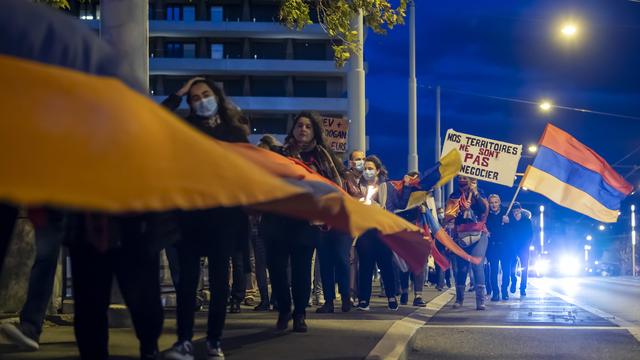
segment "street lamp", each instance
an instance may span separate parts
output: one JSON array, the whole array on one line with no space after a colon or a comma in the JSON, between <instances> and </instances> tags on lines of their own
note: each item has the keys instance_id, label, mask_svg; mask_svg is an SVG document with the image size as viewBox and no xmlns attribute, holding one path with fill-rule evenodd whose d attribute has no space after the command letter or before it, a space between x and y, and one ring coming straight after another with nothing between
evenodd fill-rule
<instances>
[{"instance_id":1,"label":"street lamp","mask_svg":"<svg viewBox=\"0 0 640 360\"><path fill-rule=\"evenodd\" d=\"M636 277L636 256L635 252L636 242L636 233L635 226L636 228L635 211L635 205L631 205L631 225L632 247L632 276Z\"/></svg>"},{"instance_id":2,"label":"street lamp","mask_svg":"<svg viewBox=\"0 0 640 360\"><path fill-rule=\"evenodd\" d=\"M591 241L593 238L591 235L587 235L586 238L587 241Z\"/></svg>"},{"instance_id":3,"label":"street lamp","mask_svg":"<svg viewBox=\"0 0 640 360\"><path fill-rule=\"evenodd\" d=\"M605 226L601 224L598 226L598 228L600 231L604 231L605 230Z\"/></svg>"},{"instance_id":4,"label":"street lamp","mask_svg":"<svg viewBox=\"0 0 640 360\"><path fill-rule=\"evenodd\" d=\"M573 38L577 35L578 31L578 28L576 24L572 22L567 22L562 25L561 31L562 35L566 38Z\"/></svg>"},{"instance_id":5,"label":"street lamp","mask_svg":"<svg viewBox=\"0 0 640 360\"><path fill-rule=\"evenodd\" d=\"M544 212L545 208L543 204L539 207L540 213L540 254L544 253Z\"/></svg>"},{"instance_id":6,"label":"street lamp","mask_svg":"<svg viewBox=\"0 0 640 360\"><path fill-rule=\"evenodd\" d=\"M591 249L591 245L584 245L585 257L585 262L588 262L589 256L588 258L588 254Z\"/></svg>"},{"instance_id":7,"label":"street lamp","mask_svg":"<svg viewBox=\"0 0 640 360\"><path fill-rule=\"evenodd\" d=\"M534 144L530 145L529 144L528 151L528 152L533 154L537 152L538 150L538 146Z\"/></svg>"},{"instance_id":8,"label":"street lamp","mask_svg":"<svg viewBox=\"0 0 640 360\"><path fill-rule=\"evenodd\" d=\"M543 100L539 105L540 110L544 112L549 112L553 106L551 102L547 100Z\"/></svg>"}]
</instances>

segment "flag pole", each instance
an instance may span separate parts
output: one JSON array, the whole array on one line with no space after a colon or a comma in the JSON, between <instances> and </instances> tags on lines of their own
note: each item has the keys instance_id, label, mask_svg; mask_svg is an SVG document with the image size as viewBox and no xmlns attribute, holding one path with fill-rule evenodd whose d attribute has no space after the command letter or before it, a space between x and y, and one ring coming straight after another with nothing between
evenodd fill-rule
<instances>
[{"instance_id":1,"label":"flag pole","mask_svg":"<svg viewBox=\"0 0 640 360\"><path fill-rule=\"evenodd\" d=\"M510 203L506 212L506 214L507 216L510 212L516 199L525 180L529 169L529 166L528 166L519 184L518 183L518 187Z\"/></svg>"}]
</instances>

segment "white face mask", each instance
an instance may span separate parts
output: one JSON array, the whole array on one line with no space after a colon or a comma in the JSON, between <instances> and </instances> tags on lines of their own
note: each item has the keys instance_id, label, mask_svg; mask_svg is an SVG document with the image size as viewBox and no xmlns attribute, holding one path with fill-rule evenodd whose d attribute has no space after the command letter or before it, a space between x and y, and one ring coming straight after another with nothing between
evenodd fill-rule
<instances>
[{"instance_id":1,"label":"white face mask","mask_svg":"<svg viewBox=\"0 0 640 360\"><path fill-rule=\"evenodd\" d=\"M355 169L361 172L363 171L364 167L364 160L356 160L354 161Z\"/></svg>"},{"instance_id":2,"label":"white face mask","mask_svg":"<svg viewBox=\"0 0 640 360\"><path fill-rule=\"evenodd\" d=\"M364 170L363 173L364 178L368 181L375 179L376 175L376 171L374 170L366 169L368 170Z\"/></svg>"},{"instance_id":3,"label":"white face mask","mask_svg":"<svg viewBox=\"0 0 640 360\"><path fill-rule=\"evenodd\" d=\"M210 117L216 115L218 110L218 105L216 100L213 96L202 99L194 104L196 114L203 117Z\"/></svg>"}]
</instances>

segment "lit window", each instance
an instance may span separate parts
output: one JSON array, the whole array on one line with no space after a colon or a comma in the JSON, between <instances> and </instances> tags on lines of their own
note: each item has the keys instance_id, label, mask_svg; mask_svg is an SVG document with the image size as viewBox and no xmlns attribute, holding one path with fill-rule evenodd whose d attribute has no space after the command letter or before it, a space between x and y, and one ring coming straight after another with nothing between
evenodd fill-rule
<instances>
[{"instance_id":1,"label":"lit window","mask_svg":"<svg viewBox=\"0 0 640 360\"><path fill-rule=\"evenodd\" d=\"M166 20L173 21L178 21L182 20L182 8L179 6L168 6L166 9Z\"/></svg>"},{"instance_id":2,"label":"lit window","mask_svg":"<svg viewBox=\"0 0 640 360\"><path fill-rule=\"evenodd\" d=\"M196 58L196 44L192 43L185 43L183 47L183 57L186 58Z\"/></svg>"},{"instance_id":3,"label":"lit window","mask_svg":"<svg viewBox=\"0 0 640 360\"><path fill-rule=\"evenodd\" d=\"M223 20L223 7L219 6L212 6L210 9L210 13L211 21L216 23L224 21Z\"/></svg>"},{"instance_id":4,"label":"lit window","mask_svg":"<svg viewBox=\"0 0 640 360\"><path fill-rule=\"evenodd\" d=\"M183 9L183 17L182 19L183 21L192 22L196 20L195 11L195 7L193 6L184 6Z\"/></svg>"},{"instance_id":5,"label":"lit window","mask_svg":"<svg viewBox=\"0 0 640 360\"><path fill-rule=\"evenodd\" d=\"M211 44L211 58L214 59L223 59L224 57L224 45L222 44Z\"/></svg>"}]
</instances>

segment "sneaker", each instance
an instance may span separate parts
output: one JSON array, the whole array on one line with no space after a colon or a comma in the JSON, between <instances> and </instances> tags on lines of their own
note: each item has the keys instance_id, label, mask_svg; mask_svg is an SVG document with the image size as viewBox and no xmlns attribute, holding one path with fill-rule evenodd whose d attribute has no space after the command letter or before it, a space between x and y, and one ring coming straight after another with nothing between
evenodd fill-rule
<instances>
[{"instance_id":1,"label":"sneaker","mask_svg":"<svg viewBox=\"0 0 640 360\"><path fill-rule=\"evenodd\" d=\"M241 301L237 299L233 298L235 299L231 299L229 307L229 313L239 313L241 312L241 308L240 307Z\"/></svg>"},{"instance_id":2,"label":"sneaker","mask_svg":"<svg viewBox=\"0 0 640 360\"><path fill-rule=\"evenodd\" d=\"M500 301L500 297L499 294L495 293L494 294L491 298L492 303L493 302L497 302Z\"/></svg>"},{"instance_id":3,"label":"sneaker","mask_svg":"<svg viewBox=\"0 0 640 360\"><path fill-rule=\"evenodd\" d=\"M402 293L400 297L400 304L403 305L407 305L408 303L408 293Z\"/></svg>"},{"instance_id":4,"label":"sneaker","mask_svg":"<svg viewBox=\"0 0 640 360\"><path fill-rule=\"evenodd\" d=\"M509 300L509 295L506 293L502 295L502 300Z\"/></svg>"},{"instance_id":5,"label":"sneaker","mask_svg":"<svg viewBox=\"0 0 640 360\"><path fill-rule=\"evenodd\" d=\"M293 320L293 332L305 333L308 329L307 325L305 321L305 316L303 315L294 315Z\"/></svg>"},{"instance_id":6,"label":"sneaker","mask_svg":"<svg viewBox=\"0 0 640 360\"><path fill-rule=\"evenodd\" d=\"M516 286L515 282L512 282L511 286L510 287L510 292L513 294L515 294L516 290Z\"/></svg>"},{"instance_id":7,"label":"sneaker","mask_svg":"<svg viewBox=\"0 0 640 360\"><path fill-rule=\"evenodd\" d=\"M397 299L394 297L395 298L390 298L388 301L388 309L393 311L397 311L399 307Z\"/></svg>"},{"instance_id":8,"label":"sneaker","mask_svg":"<svg viewBox=\"0 0 640 360\"><path fill-rule=\"evenodd\" d=\"M219 340L215 341L209 341L209 340L205 343L207 343L207 360L220 359L224 359L225 357L223 352L221 348L221 343Z\"/></svg>"},{"instance_id":9,"label":"sneaker","mask_svg":"<svg viewBox=\"0 0 640 360\"><path fill-rule=\"evenodd\" d=\"M27 327L26 327L21 324L15 324L17 325L6 323L8 324L3 324L0 328L9 340L13 343L21 348L31 351L35 351L39 349L39 340L37 335Z\"/></svg>"},{"instance_id":10,"label":"sneaker","mask_svg":"<svg viewBox=\"0 0 640 360\"><path fill-rule=\"evenodd\" d=\"M370 309L368 302L364 301L361 301L358 303L357 310L364 311L369 311Z\"/></svg>"},{"instance_id":11,"label":"sneaker","mask_svg":"<svg viewBox=\"0 0 640 360\"><path fill-rule=\"evenodd\" d=\"M189 341L181 341L183 342L177 341L170 350L168 350L163 359L170 360L194 360L194 351L192 343Z\"/></svg>"},{"instance_id":12,"label":"sneaker","mask_svg":"<svg viewBox=\"0 0 640 360\"><path fill-rule=\"evenodd\" d=\"M348 312L351 310L352 306L351 300L349 299L342 301L341 311L344 312Z\"/></svg>"},{"instance_id":13,"label":"sneaker","mask_svg":"<svg viewBox=\"0 0 640 360\"><path fill-rule=\"evenodd\" d=\"M416 297L413 302L413 306L416 307L426 307L427 304L424 301L421 297Z\"/></svg>"},{"instance_id":14,"label":"sneaker","mask_svg":"<svg viewBox=\"0 0 640 360\"><path fill-rule=\"evenodd\" d=\"M457 309L462 307L464 305L460 302L455 302L452 306L453 309Z\"/></svg>"},{"instance_id":15,"label":"sneaker","mask_svg":"<svg viewBox=\"0 0 640 360\"><path fill-rule=\"evenodd\" d=\"M268 301L262 301L252 310L262 312L266 312L270 311L270 305Z\"/></svg>"},{"instance_id":16,"label":"sneaker","mask_svg":"<svg viewBox=\"0 0 640 360\"><path fill-rule=\"evenodd\" d=\"M289 320L291 320L291 314L289 313L279 313L279 314L276 326L277 330L279 330L283 331L287 329Z\"/></svg>"},{"instance_id":17,"label":"sneaker","mask_svg":"<svg viewBox=\"0 0 640 360\"><path fill-rule=\"evenodd\" d=\"M526 291L525 289L521 289L520 291L520 295L521 297L525 297L527 296Z\"/></svg>"},{"instance_id":18,"label":"sneaker","mask_svg":"<svg viewBox=\"0 0 640 360\"><path fill-rule=\"evenodd\" d=\"M316 313L321 314L330 313L334 313L334 306L333 302L324 302L326 303L322 306L316 309Z\"/></svg>"}]
</instances>

